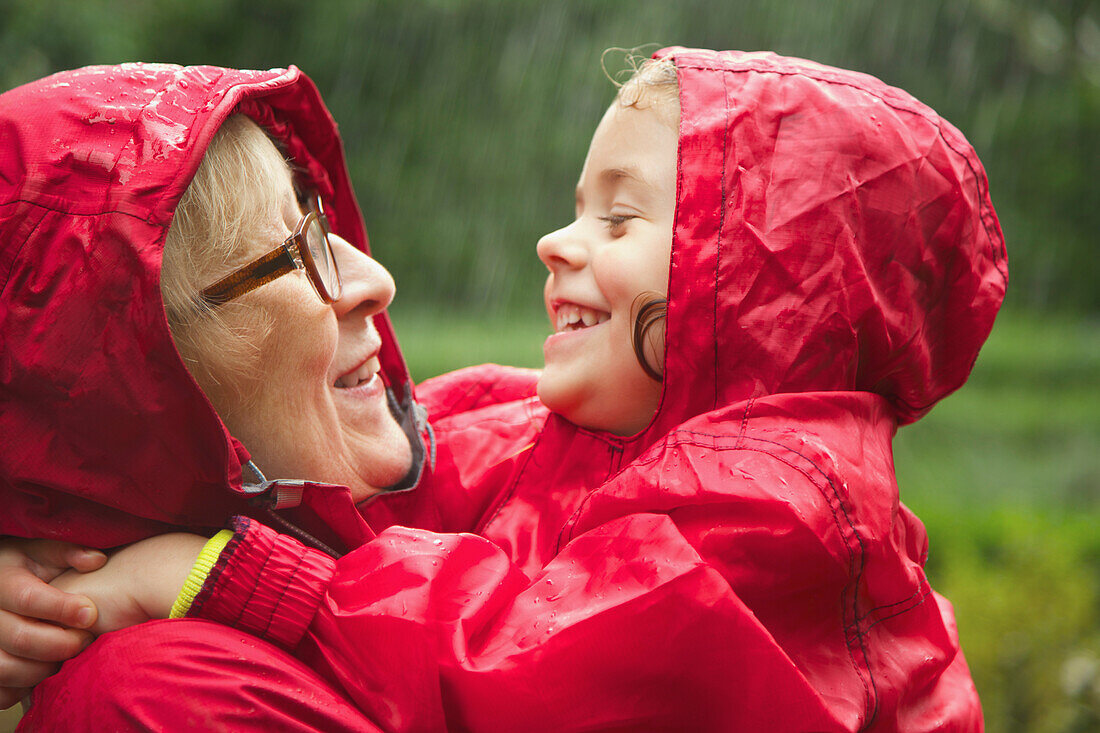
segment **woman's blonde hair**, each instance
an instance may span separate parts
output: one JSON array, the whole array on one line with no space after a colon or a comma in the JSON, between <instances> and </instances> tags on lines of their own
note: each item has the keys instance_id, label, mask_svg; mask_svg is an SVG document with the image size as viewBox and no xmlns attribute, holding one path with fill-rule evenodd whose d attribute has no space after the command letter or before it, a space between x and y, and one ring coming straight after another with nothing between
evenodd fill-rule
<instances>
[{"instance_id":1,"label":"woman's blonde hair","mask_svg":"<svg viewBox=\"0 0 1100 733\"><path fill-rule=\"evenodd\" d=\"M259 344L268 336L274 324L244 303L231 302L212 310L197 297L200 291L244 262L250 251L249 245L278 216L283 190L279 184L287 175L287 163L267 134L255 123L241 114L228 118L214 136L193 179L178 204L164 245L160 288L172 337L187 367L201 386L233 390L249 401L239 378L247 371Z\"/></svg>"}]
</instances>

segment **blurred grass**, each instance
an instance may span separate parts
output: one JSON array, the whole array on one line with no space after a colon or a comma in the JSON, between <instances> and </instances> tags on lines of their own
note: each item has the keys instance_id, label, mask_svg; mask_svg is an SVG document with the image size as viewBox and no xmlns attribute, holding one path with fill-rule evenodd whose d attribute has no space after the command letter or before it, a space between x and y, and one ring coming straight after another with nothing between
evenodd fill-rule
<instances>
[{"instance_id":1,"label":"blurred grass","mask_svg":"<svg viewBox=\"0 0 1100 733\"><path fill-rule=\"evenodd\" d=\"M1100 322L1080 319L1037 318L1009 312L1002 315L967 384L916 424L901 429L895 442L895 459L903 500L924 520L930 537L928 572L933 585L955 605L960 634L984 706L988 731L1078 733L1100 730L1100 508ZM415 380L483 361L538 367L547 327L544 316L534 312L470 315L462 312L396 305L391 314ZM11 731L17 714L0 714L0 731Z\"/></svg>"},{"instance_id":2,"label":"blurred grass","mask_svg":"<svg viewBox=\"0 0 1100 733\"><path fill-rule=\"evenodd\" d=\"M917 424L900 429L896 444L896 463L907 501L915 503L945 501L970 509L1007 504L1032 510L1066 509L1095 511L1100 509L1100 322L1081 319L1030 319L1010 312L1001 318L982 352L969 382Z\"/></svg>"},{"instance_id":3,"label":"blurred grass","mask_svg":"<svg viewBox=\"0 0 1100 733\"><path fill-rule=\"evenodd\" d=\"M418 382L454 369L487 362L528 367L542 367L542 343L550 332L546 315L540 311L500 312L470 314L460 311L447 311L417 304L405 305L398 299L390 309L390 316L414 381Z\"/></svg>"}]
</instances>

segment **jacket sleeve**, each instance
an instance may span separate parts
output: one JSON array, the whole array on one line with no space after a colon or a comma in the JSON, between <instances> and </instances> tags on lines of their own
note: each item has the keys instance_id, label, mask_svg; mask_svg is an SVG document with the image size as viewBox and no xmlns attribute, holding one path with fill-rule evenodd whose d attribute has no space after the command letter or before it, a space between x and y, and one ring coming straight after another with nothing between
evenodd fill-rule
<instances>
[{"instance_id":1,"label":"jacket sleeve","mask_svg":"<svg viewBox=\"0 0 1100 733\"><path fill-rule=\"evenodd\" d=\"M889 458L890 424L875 424L848 407L828 423L850 441L789 428L791 405L783 402L730 434L728 413L705 414L672 433L586 497L558 533L515 532L511 542L540 542L541 566L521 570L501 547L482 536L393 526L335 563L252 521L243 523L194 603L198 614L281 643L344 690L369 717L387 730L830 730L980 731L980 706L959 647L949 606L932 592L923 573L924 531L899 503ZM519 508L511 521L525 521Z\"/></svg>"},{"instance_id":2,"label":"jacket sleeve","mask_svg":"<svg viewBox=\"0 0 1100 733\"><path fill-rule=\"evenodd\" d=\"M417 385L415 390L417 401L428 410L429 418L433 420L495 404L527 399L535 395L539 370L489 364L483 364L453 371L427 380Z\"/></svg>"},{"instance_id":3,"label":"jacket sleeve","mask_svg":"<svg viewBox=\"0 0 1100 733\"><path fill-rule=\"evenodd\" d=\"M528 578L489 540L469 534L438 534L395 526L337 562L245 519L191 610L193 615L229 624L293 649L295 654L340 686L370 718L387 730L541 730L642 729L751 730L766 720L766 730L843 730L806 681L721 575L687 542L668 515L641 513L614 519L571 540L535 578ZM783 705L775 705L774 690L784 689Z\"/></svg>"}]
</instances>

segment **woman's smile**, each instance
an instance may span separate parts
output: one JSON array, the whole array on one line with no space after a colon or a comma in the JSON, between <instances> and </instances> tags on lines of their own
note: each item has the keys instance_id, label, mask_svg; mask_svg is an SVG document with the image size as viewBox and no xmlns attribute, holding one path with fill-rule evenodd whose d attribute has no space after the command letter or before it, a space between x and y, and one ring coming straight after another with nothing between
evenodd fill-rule
<instances>
[{"instance_id":1,"label":"woman's smile","mask_svg":"<svg viewBox=\"0 0 1100 733\"><path fill-rule=\"evenodd\" d=\"M239 297L236 309L226 311L224 318L241 320L241 328L253 319L271 326L253 345L251 373L255 377L241 389L227 389L228 380L215 370L202 386L232 433L248 450L268 478L303 478L349 487L357 502L403 479L412 462L408 439L390 411L379 356L383 345L372 319L389 305L395 292L392 277L378 263L334 233L327 237L343 284L340 297L328 304L321 300L304 274L280 277ZM274 146L270 146L271 165L280 171L280 200L240 257L256 257L287 237L288 229L303 215L289 170Z\"/></svg>"}]
</instances>

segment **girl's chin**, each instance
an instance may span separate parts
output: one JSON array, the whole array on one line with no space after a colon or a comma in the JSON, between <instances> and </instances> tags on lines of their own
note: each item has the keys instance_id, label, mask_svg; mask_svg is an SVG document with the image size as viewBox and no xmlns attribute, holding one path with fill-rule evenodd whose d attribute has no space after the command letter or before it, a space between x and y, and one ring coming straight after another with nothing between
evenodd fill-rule
<instances>
[{"instance_id":1,"label":"girl's chin","mask_svg":"<svg viewBox=\"0 0 1100 733\"><path fill-rule=\"evenodd\" d=\"M543 405L552 412L569 421L582 427L587 427L584 406L592 404L580 397L581 391L577 385L573 384L567 375L559 373L553 366L546 366L543 371L537 383L536 390L538 396Z\"/></svg>"}]
</instances>

